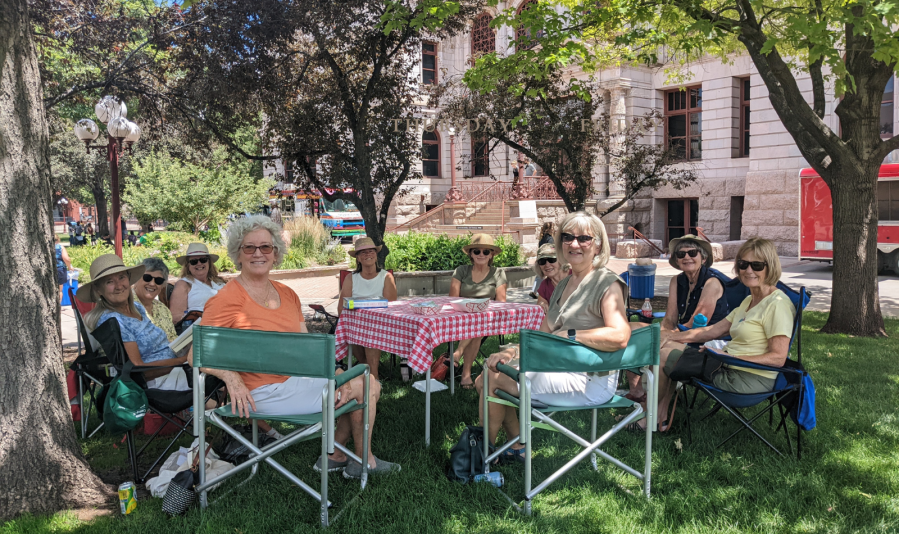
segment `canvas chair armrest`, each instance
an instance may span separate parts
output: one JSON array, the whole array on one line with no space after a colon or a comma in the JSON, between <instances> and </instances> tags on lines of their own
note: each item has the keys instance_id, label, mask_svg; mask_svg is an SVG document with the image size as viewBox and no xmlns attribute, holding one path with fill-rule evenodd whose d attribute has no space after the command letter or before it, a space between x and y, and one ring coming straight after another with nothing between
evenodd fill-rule
<instances>
[{"instance_id":1,"label":"canvas chair armrest","mask_svg":"<svg viewBox=\"0 0 899 534\"><path fill-rule=\"evenodd\" d=\"M725 364L732 368L746 368L766 371L801 374L801 371L788 367L778 367L770 366L754 363L750 361L715 352L707 349L706 352L708 357Z\"/></svg>"},{"instance_id":2,"label":"canvas chair armrest","mask_svg":"<svg viewBox=\"0 0 899 534\"><path fill-rule=\"evenodd\" d=\"M517 382L519 378L519 374L520 374L519 370L513 367L504 364L497 365L497 370L502 373L508 376Z\"/></svg>"},{"instance_id":3,"label":"canvas chair armrest","mask_svg":"<svg viewBox=\"0 0 899 534\"><path fill-rule=\"evenodd\" d=\"M369 367L367 364L362 364L360 365L355 365L349 370L340 374L335 377L335 384L338 388L352 379L363 374Z\"/></svg>"}]
</instances>

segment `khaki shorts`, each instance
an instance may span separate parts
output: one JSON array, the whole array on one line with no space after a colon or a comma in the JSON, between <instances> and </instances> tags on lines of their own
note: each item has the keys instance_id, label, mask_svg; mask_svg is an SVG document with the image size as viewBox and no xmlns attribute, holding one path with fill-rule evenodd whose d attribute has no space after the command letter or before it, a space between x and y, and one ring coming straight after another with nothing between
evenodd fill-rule
<instances>
[{"instance_id":1,"label":"khaki shorts","mask_svg":"<svg viewBox=\"0 0 899 534\"><path fill-rule=\"evenodd\" d=\"M748 394L768 392L773 390L776 379L768 378L752 373L722 366L719 362L713 360L708 362L707 375L704 381L709 382L721 390L741 394ZM665 374L669 376L680 358L685 352L698 350L691 347L684 350L675 349L670 352L664 368Z\"/></svg>"}]
</instances>

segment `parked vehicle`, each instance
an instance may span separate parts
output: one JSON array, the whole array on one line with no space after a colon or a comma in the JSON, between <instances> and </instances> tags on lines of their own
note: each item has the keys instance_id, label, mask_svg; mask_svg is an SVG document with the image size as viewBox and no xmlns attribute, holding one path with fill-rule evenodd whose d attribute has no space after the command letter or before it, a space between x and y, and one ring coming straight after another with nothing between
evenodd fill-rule
<instances>
[{"instance_id":1,"label":"parked vehicle","mask_svg":"<svg viewBox=\"0 0 899 534\"><path fill-rule=\"evenodd\" d=\"M351 202L339 199L333 202L322 199L323 203L323 211L320 217L322 224L331 230L331 236L342 238L365 234L365 228L363 219L357 207Z\"/></svg>"},{"instance_id":2,"label":"parked vehicle","mask_svg":"<svg viewBox=\"0 0 899 534\"><path fill-rule=\"evenodd\" d=\"M812 168L800 170L800 234L799 241L800 259L833 262L833 214L831 193L829 188ZM889 269L899 275L899 164L886 164L881 166L877 192L879 221L877 238L879 269L881 273Z\"/></svg>"}]
</instances>

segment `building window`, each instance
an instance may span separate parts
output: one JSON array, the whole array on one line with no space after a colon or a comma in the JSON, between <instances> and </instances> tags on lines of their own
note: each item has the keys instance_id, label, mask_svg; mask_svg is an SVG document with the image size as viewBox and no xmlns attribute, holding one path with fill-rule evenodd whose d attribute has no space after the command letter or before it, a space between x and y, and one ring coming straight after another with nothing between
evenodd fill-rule
<instances>
[{"instance_id":1,"label":"building window","mask_svg":"<svg viewBox=\"0 0 899 534\"><path fill-rule=\"evenodd\" d=\"M428 177L440 177L440 149L439 138L436 130L432 132L423 131L422 138L422 175Z\"/></svg>"},{"instance_id":2,"label":"building window","mask_svg":"<svg viewBox=\"0 0 899 534\"><path fill-rule=\"evenodd\" d=\"M886 139L893 137L894 129L894 83L895 77L890 77L885 89L881 104L880 115L880 132L881 138Z\"/></svg>"},{"instance_id":3,"label":"building window","mask_svg":"<svg viewBox=\"0 0 899 534\"><path fill-rule=\"evenodd\" d=\"M893 180L879 180L878 185L877 197L878 203L879 221L899 221L899 181Z\"/></svg>"},{"instance_id":4,"label":"building window","mask_svg":"<svg viewBox=\"0 0 899 534\"><path fill-rule=\"evenodd\" d=\"M702 129L702 86L689 87L684 90L677 89L666 92L665 105L665 133L669 146L674 148L679 159L690 160L702 160L702 141L701 137Z\"/></svg>"},{"instance_id":5,"label":"building window","mask_svg":"<svg viewBox=\"0 0 899 534\"><path fill-rule=\"evenodd\" d=\"M437 61L436 44L431 42L422 42L422 84L437 84Z\"/></svg>"},{"instance_id":6,"label":"building window","mask_svg":"<svg viewBox=\"0 0 899 534\"><path fill-rule=\"evenodd\" d=\"M495 51L495 35L494 31L490 26L492 18L488 13L484 12L479 15L473 22L471 33L471 55L474 57L484 54L490 53Z\"/></svg>"},{"instance_id":7,"label":"building window","mask_svg":"<svg viewBox=\"0 0 899 534\"><path fill-rule=\"evenodd\" d=\"M672 239L684 236L688 234L697 235L696 225L698 221L698 199L676 199L667 201L666 234L665 242L669 242Z\"/></svg>"},{"instance_id":8,"label":"building window","mask_svg":"<svg viewBox=\"0 0 899 534\"><path fill-rule=\"evenodd\" d=\"M536 39L543 38L543 32L539 31L533 34L531 29L520 26L516 31L516 38L523 47L530 48L537 44ZM527 10L533 5L537 3L538 0L525 0L519 7L517 11L518 15Z\"/></svg>"},{"instance_id":9,"label":"building window","mask_svg":"<svg viewBox=\"0 0 899 534\"><path fill-rule=\"evenodd\" d=\"M472 158L472 176L489 176L489 146L487 137L473 137L471 141Z\"/></svg>"},{"instance_id":10,"label":"building window","mask_svg":"<svg viewBox=\"0 0 899 534\"><path fill-rule=\"evenodd\" d=\"M750 78L745 78L741 80L740 110L740 157L748 157L750 148Z\"/></svg>"}]
</instances>

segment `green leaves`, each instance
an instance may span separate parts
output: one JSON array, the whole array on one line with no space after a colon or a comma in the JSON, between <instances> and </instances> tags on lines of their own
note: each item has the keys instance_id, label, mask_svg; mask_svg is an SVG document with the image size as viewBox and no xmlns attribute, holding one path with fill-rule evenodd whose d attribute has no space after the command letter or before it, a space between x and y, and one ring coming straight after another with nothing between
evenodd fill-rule
<instances>
[{"instance_id":1,"label":"green leaves","mask_svg":"<svg viewBox=\"0 0 899 534\"><path fill-rule=\"evenodd\" d=\"M385 262L385 268L397 271L413 272L420 271L450 271L461 265L466 265L471 263L467 255L463 252L462 247L470 243L471 236L448 237L445 233L441 235L426 233L410 232L406 234L386 234L384 241L390 251ZM502 235L496 239L496 245L501 248L501 252L494 260L494 265L498 267L522 266L525 262L520 253L520 245Z\"/></svg>"}]
</instances>

